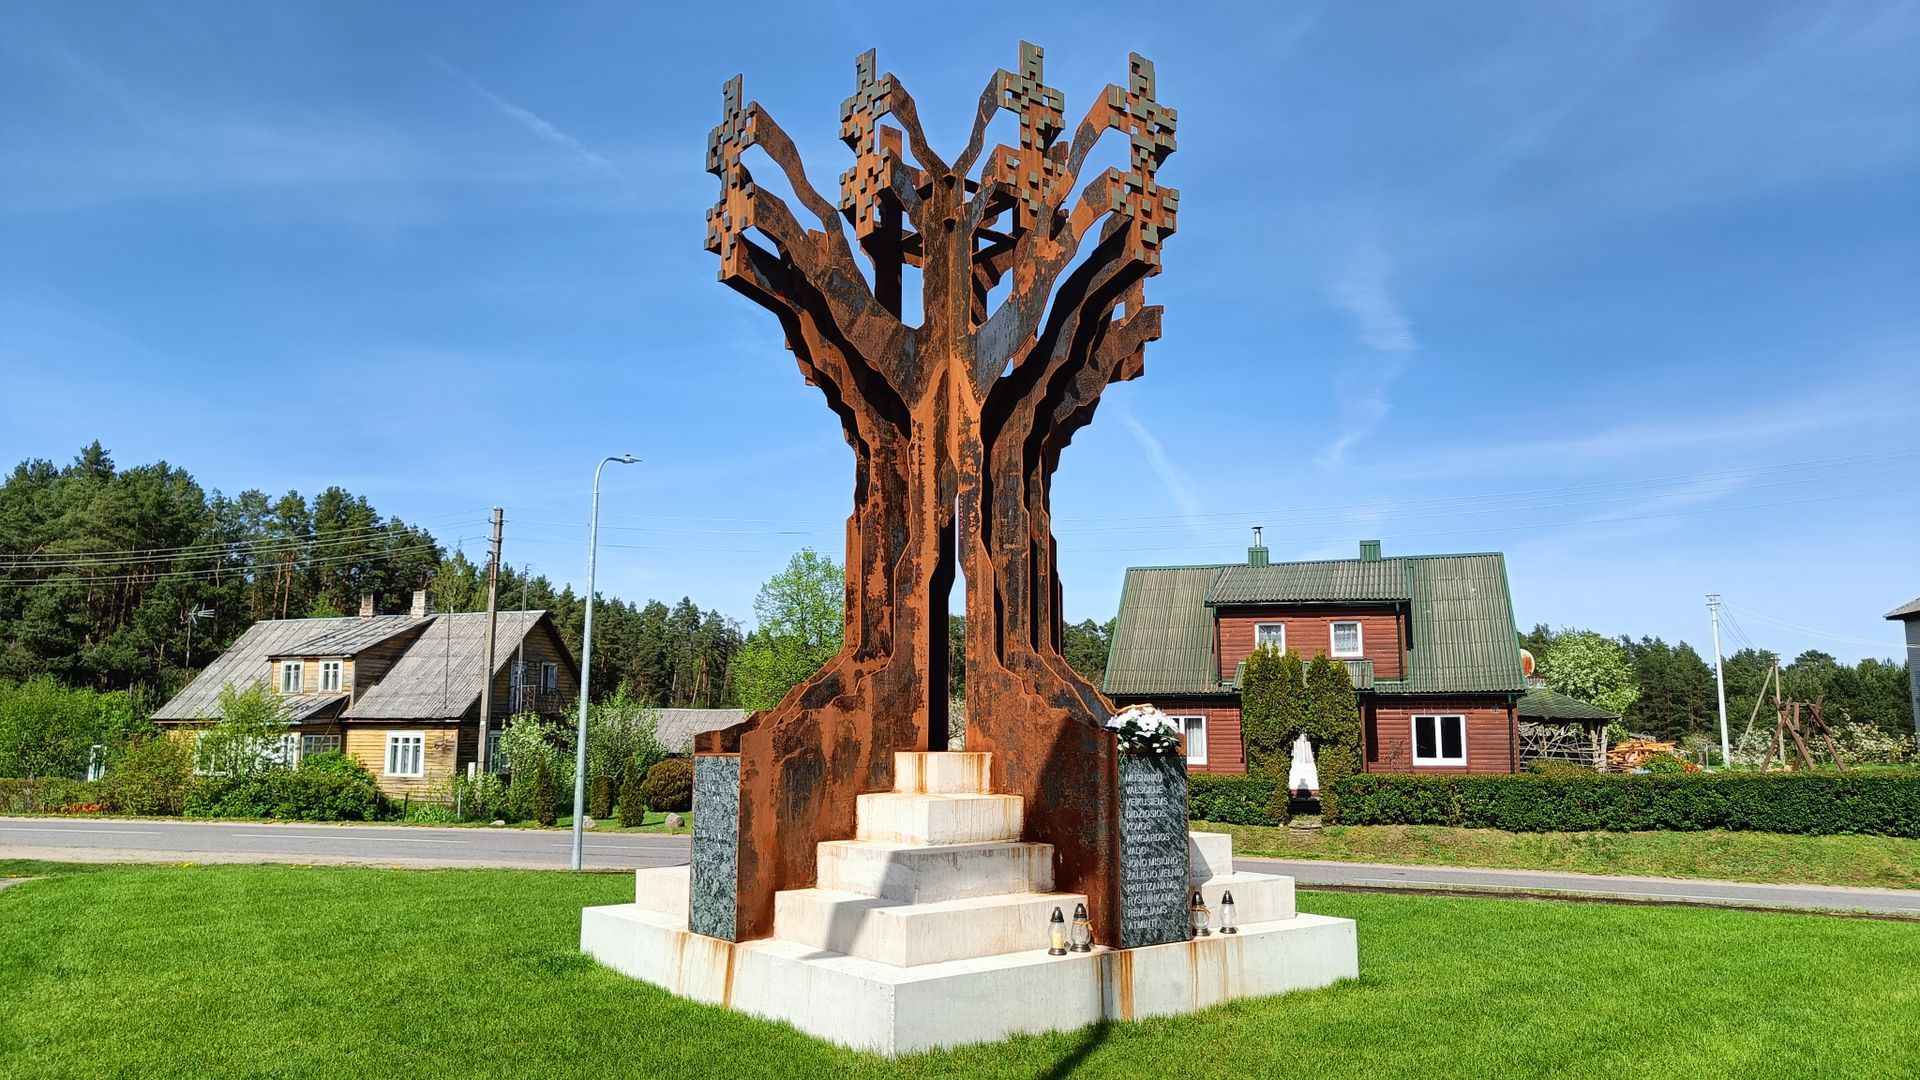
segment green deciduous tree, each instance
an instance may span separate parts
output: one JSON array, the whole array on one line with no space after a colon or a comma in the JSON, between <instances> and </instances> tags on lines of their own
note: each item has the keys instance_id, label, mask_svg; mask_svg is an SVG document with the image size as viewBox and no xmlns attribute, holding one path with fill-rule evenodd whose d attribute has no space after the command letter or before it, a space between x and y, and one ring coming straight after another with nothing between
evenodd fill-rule
<instances>
[{"instance_id":1,"label":"green deciduous tree","mask_svg":"<svg viewBox=\"0 0 1920 1080\"><path fill-rule=\"evenodd\" d=\"M263 683L253 683L242 689L229 685L222 688L219 695L220 719L197 736L195 747L196 767L200 772L232 778L245 777L259 772L292 767L291 755L287 751L287 742L291 729L282 712L278 698Z\"/></svg>"},{"instance_id":2,"label":"green deciduous tree","mask_svg":"<svg viewBox=\"0 0 1920 1080\"><path fill-rule=\"evenodd\" d=\"M1619 642L1591 631L1564 630L1552 638L1543 657L1537 657L1540 672L1551 689L1610 711L1624 713L1638 697L1639 691L1626 651Z\"/></svg>"},{"instance_id":3,"label":"green deciduous tree","mask_svg":"<svg viewBox=\"0 0 1920 1080\"><path fill-rule=\"evenodd\" d=\"M840 650L844 635L845 577L840 565L810 549L804 549L761 587L754 604L758 624L736 658L734 680L741 706L752 712L773 707L791 688L809 676Z\"/></svg>"}]
</instances>

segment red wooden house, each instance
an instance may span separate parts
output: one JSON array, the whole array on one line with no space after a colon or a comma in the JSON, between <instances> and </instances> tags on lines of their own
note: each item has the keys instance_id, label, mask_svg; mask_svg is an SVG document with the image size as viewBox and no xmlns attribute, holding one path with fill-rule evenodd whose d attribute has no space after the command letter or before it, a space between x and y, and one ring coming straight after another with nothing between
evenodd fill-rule
<instances>
[{"instance_id":1,"label":"red wooden house","mask_svg":"<svg viewBox=\"0 0 1920 1080\"><path fill-rule=\"evenodd\" d=\"M1360 703L1368 771L1502 773L1520 771L1518 704L1527 691L1502 554L1382 557L1378 541L1366 541L1356 559L1274 563L1257 543L1245 564L1135 568L1128 570L1102 689L1118 704L1150 703L1183 720L1194 772L1245 772L1238 679L1242 662L1262 642L1293 651L1306 660L1324 652L1346 663Z\"/></svg>"}]
</instances>

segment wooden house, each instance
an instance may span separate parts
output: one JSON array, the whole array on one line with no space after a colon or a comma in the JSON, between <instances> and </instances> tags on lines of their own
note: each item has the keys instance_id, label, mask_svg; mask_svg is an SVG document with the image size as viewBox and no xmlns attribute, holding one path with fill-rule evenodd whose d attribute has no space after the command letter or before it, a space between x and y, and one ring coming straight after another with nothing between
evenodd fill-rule
<instances>
[{"instance_id":1,"label":"wooden house","mask_svg":"<svg viewBox=\"0 0 1920 1080\"><path fill-rule=\"evenodd\" d=\"M1369 772L1512 773L1523 765L1517 707L1527 690L1502 554L1382 557L1378 541L1366 541L1355 559L1275 563L1257 542L1243 564L1128 569L1102 689L1119 705L1150 703L1179 718L1187 735L1188 763L1193 772L1245 772L1239 680L1244 660L1260 644L1296 652L1305 660L1323 653L1344 662L1356 690L1364 736L1364 765Z\"/></svg>"},{"instance_id":2,"label":"wooden house","mask_svg":"<svg viewBox=\"0 0 1920 1080\"><path fill-rule=\"evenodd\" d=\"M344 751L367 767L389 796L435 797L449 776L479 759L479 704L487 621L485 613L431 614L422 592L408 615L375 615L371 598L364 600L359 617L267 620L256 623L152 717L161 726L188 731L218 721L221 690L264 684L278 697L288 726L285 755L290 760L327 751ZM498 611L490 703L489 763L499 763L496 741L504 719L524 713L564 719L580 691L579 670L546 611Z\"/></svg>"}]
</instances>

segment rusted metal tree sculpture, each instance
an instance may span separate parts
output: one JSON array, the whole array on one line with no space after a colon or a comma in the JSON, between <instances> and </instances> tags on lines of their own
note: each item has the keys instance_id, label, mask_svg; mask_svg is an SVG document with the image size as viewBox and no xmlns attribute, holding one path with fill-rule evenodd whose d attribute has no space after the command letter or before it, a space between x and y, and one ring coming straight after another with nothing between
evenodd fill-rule
<instances>
[{"instance_id":1,"label":"rusted metal tree sculpture","mask_svg":"<svg viewBox=\"0 0 1920 1080\"><path fill-rule=\"evenodd\" d=\"M1026 796L1028 839L1055 844L1058 887L1089 893L1101 941L1117 937L1116 756L1106 700L1062 660L1060 590L1049 513L1050 482L1063 448L1092 415L1105 386L1140 375L1144 345L1159 336L1161 309L1144 305L1143 280L1159 271L1161 243L1174 229L1178 193L1157 183L1156 169L1174 148L1175 112L1156 102L1153 65L1135 54L1127 86L1110 86L1065 139L1064 95L1043 83L1042 49L1022 42L1018 72L997 71L981 97L968 147L950 164L928 145L912 100L894 75L877 76L872 51L858 58L856 93L843 104L841 137L857 155L834 205L810 187L793 143L757 103L743 104L739 77L726 84L724 121L710 135L707 168L722 179L722 201L708 213L707 247L721 257L721 280L776 314L805 379L822 391L856 453L854 508L847 527L847 634L840 654L771 709L701 741L702 753L738 753L740 761L736 939L769 935L774 891L812 883L817 841L852 836L856 794L891 788L894 751L947 748L947 600L956 566L965 574L967 749L993 752L995 790ZM820 227L803 226L783 199L755 184L742 157L758 146ZM1089 151L1110 130L1130 139L1130 165L1080 182ZM982 154L989 123L1001 108L1019 117L1019 143ZM905 267L920 270L922 322L913 327L902 320ZM872 269L863 275L841 218Z\"/></svg>"}]
</instances>

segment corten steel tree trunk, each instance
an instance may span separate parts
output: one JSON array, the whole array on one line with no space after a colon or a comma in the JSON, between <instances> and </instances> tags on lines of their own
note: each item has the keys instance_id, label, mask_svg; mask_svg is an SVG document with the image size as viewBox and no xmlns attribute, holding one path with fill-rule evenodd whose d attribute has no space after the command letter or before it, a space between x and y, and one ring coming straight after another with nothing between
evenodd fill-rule
<instances>
[{"instance_id":1,"label":"corten steel tree trunk","mask_svg":"<svg viewBox=\"0 0 1920 1080\"><path fill-rule=\"evenodd\" d=\"M842 138L856 154L834 205L809 186L793 143L757 103L743 104L738 76L726 85L724 119L709 138L708 169L722 179L722 200L708 215L707 247L721 257L721 279L776 314L805 379L824 393L856 454L854 506L847 528L847 635L840 654L771 709L700 740L699 752L740 755L737 939L771 934L774 892L813 883L817 842L853 836L856 795L891 788L894 751L946 749L947 599L957 567L966 575L968 750L992 752L995 790L1025 796L1027 839L1054 844L1057 887L1088 893L1099 940L1117 942L1117 757L1108 702L1060 657L1062 613L1049 511L1050 479L1072 434L1088 422L1106 385L1140 375L1145 344L1159 336L1161 308L1144 306L1144 280L1159 271L1161 241L1174 230L1177 193L1156 183L1157 167L1174 148L1175 113L1155 101L1152 63L1133 55L1128 86L1110 86L1065 140L1064 96L1042 82L1042 49L1022 42L1019 72L997 71L981 96L968 147L950 164L927 144L911 98L892 74L877 78L872 51L858 58L856 93L842 105ZM742 156L756 146L780 171L819 229L802 226L782 198L755 185ZM1089 150L1110 130L1130 140L1131 167L1080 179ZM1019 144L983 152L986 127L1000 108L1019 117ZM913 266L922 276L922 324L902 322L903 269ZM840 219L845 218L872 272L863 273Z\"/></svg>"}]
</instances>

